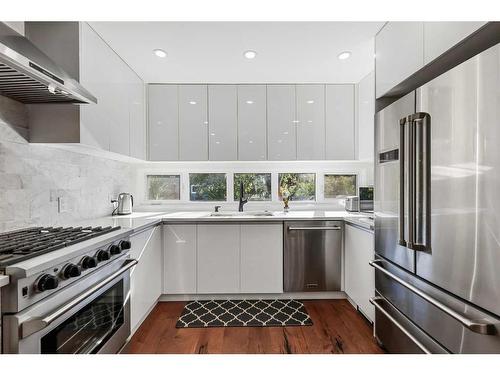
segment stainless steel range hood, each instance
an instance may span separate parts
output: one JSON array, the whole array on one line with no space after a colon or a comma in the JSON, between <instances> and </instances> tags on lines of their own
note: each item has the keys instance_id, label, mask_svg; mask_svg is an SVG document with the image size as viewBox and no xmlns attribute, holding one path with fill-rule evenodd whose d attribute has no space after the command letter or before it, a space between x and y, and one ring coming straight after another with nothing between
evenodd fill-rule
<instances>
[{"instance_id":1,"label":"stainless steel range hood","mask_svg":"<svg viewBox=\"0 0 500 375\"><path fill-rule=\"evenodd\" d=\"M97 103L97 99L42 52L29 40L0 21L0 95L6 96L23 103L31 104L36 103Z\"/></svg>"}]
</instances>

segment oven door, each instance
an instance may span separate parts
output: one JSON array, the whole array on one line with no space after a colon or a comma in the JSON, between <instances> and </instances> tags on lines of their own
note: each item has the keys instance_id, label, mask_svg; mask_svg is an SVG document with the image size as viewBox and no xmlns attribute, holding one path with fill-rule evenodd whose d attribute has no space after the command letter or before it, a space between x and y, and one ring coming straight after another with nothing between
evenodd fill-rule
<instances>
[{"instance_id":1,"label":"oven door","mask_svg":"<svg viewBox=\"0 0 500 375\"><path fill-rule=\"evenodd\" d=\"M72 286L62 290L27 309L17 314L4 317L4 352L9 353L32 354L73 354L118 353L130 335L130 304L129 300L130 280L130 268L137 264L136 260L120 258Z\"/></svg>"}]
</instances>

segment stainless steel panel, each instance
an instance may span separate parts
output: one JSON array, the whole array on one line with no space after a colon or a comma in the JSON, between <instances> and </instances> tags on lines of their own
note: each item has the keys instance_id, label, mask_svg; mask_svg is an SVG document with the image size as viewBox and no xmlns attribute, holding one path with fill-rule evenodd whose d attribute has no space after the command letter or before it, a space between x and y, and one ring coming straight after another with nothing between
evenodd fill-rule
<instances>
[{"instance_id":1,"label":"stainless steel panel","mask_svg":"<svg viewBox=\"0 0 500 375\"><path fill-rule=\"evenodd\" d=\"M477 205L479 200L478 177L481 173L478 163L478 68L479 58L476 56L418 89L418 110L429 113L431 118L431 229L432 235L430 251L418 252L416 256L416 271L419 276L466 300L471 300L474 293L476 303L499 314L500 306L486 290L479 292L477 281L497 271L490 268L499 265L492 262L494 260L483 252L479 243L483 241L480 236L478 216L480 212ZM491 180L482 185L483 190L498 190L498 181ZM483 274L478 273L479 258L488 265ZM481 151L483 157L491 153L490 149ZM498 242L494 247L498 253ZM490 128L497 128L496 123Z\"/></svg>"},{"instance_id":2,"label":"stainless steel panel","mask_svg":"<svg viewBox=\"0 0 500 375\"><path fill-rule=\"evenodd\" d=\"M401 192L408 191L407 165L408 161L408 147L401 147L404 143L408 143L408 136L407 125L403 125L404 134L400 131L402 127L400 120L415 112L415 93L411 93L376 114L375 143L376 147L375 164L375 195L374 200L375 222L375 252L409 270L414 270L414 252L407 248L404 244L400 244L400 232L408 234L408 221L409 217L406 203L400 208L401 198L408 198ZM399 150L399 160L381 162L379 156L381 152ZM399 184L402 180L400 163L402 159L405 164L403 169L406 174L403 185ZM402 216L404 220L402 228L399 221L401 211L404 211ZM402 143L402 139L407 141Z\"/></svg>"},{"instance_id":3,"label":"stainless steel panel","mask_svg":"<svg viewBox=\"0 0 500 375\"><path fill-rule=\"evenodd\" d=\"M429 336L400 312L386 299L378 294L371 301L376 307L375 313L376 321L374 328L374 334L379 343L391 354L445 354L449 352L443 347Z\"/></svg>"},{"instance_id":4,"label":"stainless steel panel","mask_svg":"<svg viewBox=\"0 0 500 375\"><path fill-rule=\"evenodd\" d=\"M343 226L342 221L291 221L284 224L284 292L310 291L341 291L342 240Z\"/></svg>"},{"instance_id":5,"label":"stainless steel panel","mask_svg":"<svg viewBox=\"0 0 500 375\"><path fill-rule=\"evenodd\" d=\"M496 331L491 335L480 334L464 327L461 323L380 271L376 270L375 274L376 292L383 296L402 314L438 343L452 353L500 353L500 325L496 322L495 327ZM465 316L477 321L498 322L497 317L490 315L459 299L419 279L412 274L384 260L383 267L391 273L407 282L443 304ZM378 315L375 324L379 324ZM391 340L390 335L384 339Z\"/></svg>"}]
</instances>

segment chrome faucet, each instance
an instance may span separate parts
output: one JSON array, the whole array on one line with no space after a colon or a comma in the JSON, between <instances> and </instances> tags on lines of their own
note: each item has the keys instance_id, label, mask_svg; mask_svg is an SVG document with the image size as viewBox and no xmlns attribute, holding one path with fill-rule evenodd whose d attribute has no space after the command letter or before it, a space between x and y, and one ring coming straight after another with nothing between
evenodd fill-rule
<instances>
[{"instance_id":1,"label":"chrome faucet","mask_svg":"<svg viewBox=\"0 0 500 375\"><path fill-rule=\"evenodd\" d=\"M243 207L248 201L248 199L243 199L244 187L243 182L240 182L240 188L239 205L239 212L243 212Z\"/></svg>"}]
</instances>

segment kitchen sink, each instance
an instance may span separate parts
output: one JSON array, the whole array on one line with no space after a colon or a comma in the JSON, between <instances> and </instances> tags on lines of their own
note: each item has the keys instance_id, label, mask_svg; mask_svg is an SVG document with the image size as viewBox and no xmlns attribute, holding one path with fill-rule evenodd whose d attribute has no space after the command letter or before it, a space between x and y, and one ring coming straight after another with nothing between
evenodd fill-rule
<instances>
[{"instance_id":1,"label":"kitchen sink","mask_svg":"<svg viewBox=\"0 0 500 375\"><path fill-rule=\"evenodd\" d=\"M267 211L248 211L244 212L213 212L209 215L212 217L237 217L254 216L267 217L274 216L273 212Z\"/></svg>"}]
</instances>

